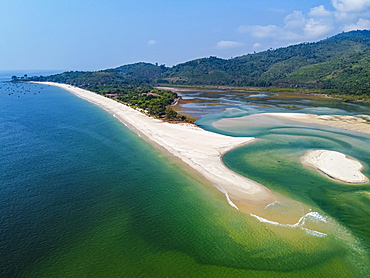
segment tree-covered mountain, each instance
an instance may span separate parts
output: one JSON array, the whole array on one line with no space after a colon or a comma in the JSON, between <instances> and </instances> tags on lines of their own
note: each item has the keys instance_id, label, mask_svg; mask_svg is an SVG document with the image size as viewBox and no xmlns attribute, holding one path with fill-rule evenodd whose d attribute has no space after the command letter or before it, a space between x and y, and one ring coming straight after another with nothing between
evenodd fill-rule
<instances>
[{"instance_id":1,"label":"tree-covered mountain","mask_svg":"<svg viewBox=\"0 0 370 278\"><path fill-rule=\"evenodd\" d=\"M280 87L326 89L335 93L362 95L370 95L370 82L368 77L370 69L370 31L365 30L361 31L353 31L339 34L321 41L312 43L304 43L242 56L231 59L222 59L215 57L211 57L193 60L170 67L162 65L146 63L137 63L95 72L66 72L61 74L44 77L33 78L33 80L62 82L84 87L109 85L110 86L137 86L158 84L187 85L218 85L237 86Z\"/></svg>"},{"instance_id":2,"label":"tree-covered mountain","mask_svg":"<svg viewBox=\"0 0 370 278\"><path fill-rule=\"evenodd\" d=\"M369 66L370 40L370 31L351 31L353 32L342 33L330 38L314 43L303 43L273 50L272 49L258 53L246 55L227 60L214 57L199 59L174 66L162 75L162 79L173 84L186 84L252 86L261 86L321 88L332 89L356 93L363 93L370 92L370 86L366 78Z\"/></svg>"},{"instance_id":3,"label":"tree-covered mountain","mask_svg":"<svg viewBox=\"0 0 370 278\"><path fill-rule=\"evenodd\" d=\"M163 65L158 66L158 64L154 65L149 63L140 62L140 63L125 65L109 70L108 71L121 73L122 74L126 76L131 76L140 79L141 81L150 83L154 80L158 80L168 69Z\"/></svg>"}]
</instances>

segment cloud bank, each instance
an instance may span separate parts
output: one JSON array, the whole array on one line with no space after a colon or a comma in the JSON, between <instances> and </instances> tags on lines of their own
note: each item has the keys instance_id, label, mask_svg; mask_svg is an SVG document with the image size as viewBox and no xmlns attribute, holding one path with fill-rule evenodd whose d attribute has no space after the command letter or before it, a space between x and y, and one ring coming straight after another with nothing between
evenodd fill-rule
<instances>
[{"instance_id":1,"label":"cloud bank","mask_svg":"<svg viewBox=\"0 0 370 278\"><path fill-rule=\"evenodd\" d=\"M323 4L312 8L306 14L301 11L296 10L285 16L280 25L240 25L237 30L240 33L247 33L258 39L273 39L276 43L281 42L293 43L307 41L312 41L324 38L331 35L345 31L370 29L370 0L331 0L331 5L328 10Z\"/></svg>"}]
</instances>

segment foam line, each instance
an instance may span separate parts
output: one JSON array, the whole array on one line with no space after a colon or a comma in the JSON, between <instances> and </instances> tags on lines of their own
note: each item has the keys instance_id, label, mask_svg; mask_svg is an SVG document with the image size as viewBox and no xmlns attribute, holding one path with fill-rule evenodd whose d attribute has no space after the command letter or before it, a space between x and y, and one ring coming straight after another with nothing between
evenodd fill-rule
<instances>
[{"instance_id":1,"label":"foam line","mask_svg":"<svg viewBox=\"0 0 370 278\"><path fill-rule=\"evenodd\" d=\"M305 231L307 234L319 237L324 237L328 235L314 230L308 229L303 227L305 224L307 218L317 220L326 223L328 218L321 215L317 212L310 212L305 215L301 217L297 223L293 224L282 224L278 222L269 220L251 213L250 215L258 220L263 223L267 223L276 226L286 227L293 228L299 228Z\"/></svg>"},{"instance_id":2,"label":"foam line","mask_svg":"<svg viewBox=\"0 0 370 278\"><path fill-rule=\"evenodd\" d=\"M216 188L220 191L225 195L226 199L231 206L238 210L240 209L231 201L231 200L227 191L222 187L218 185L216 185Z\"/></svg>"},{"instance_id":3,"label":"foam line","mask_svg":"<svg viewBox=\"0 0 370 278\"><path fill-rule=\"evenodd\" d=\"M272 207L276 205L281 204L279 201L274 201L276 202L271 203L267 205L266 205L265 209Z\"/></svg>"}]
</instances>

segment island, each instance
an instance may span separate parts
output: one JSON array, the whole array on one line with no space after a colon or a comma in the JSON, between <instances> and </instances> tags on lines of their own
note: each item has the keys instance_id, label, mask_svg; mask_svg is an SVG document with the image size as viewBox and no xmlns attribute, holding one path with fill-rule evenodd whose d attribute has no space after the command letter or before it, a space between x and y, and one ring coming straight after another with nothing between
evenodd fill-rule
<instances>
[{"instance_id":1,"label":"island","mask_svg":"<svg viewBox=\"0 0 370 278\"><path fill-rule=\"evenodd\" d=\"M324 174L328 177L335 180L344 182L349 183L354 183L359 184L366 183L370 180L366 176L361 173L363 167L361 163L353 158L350 158L343 154L339 152L326 150L308 150L305 154L301 159L302 163L309 166L313 167Z\"/></svg>"}]
</instances>

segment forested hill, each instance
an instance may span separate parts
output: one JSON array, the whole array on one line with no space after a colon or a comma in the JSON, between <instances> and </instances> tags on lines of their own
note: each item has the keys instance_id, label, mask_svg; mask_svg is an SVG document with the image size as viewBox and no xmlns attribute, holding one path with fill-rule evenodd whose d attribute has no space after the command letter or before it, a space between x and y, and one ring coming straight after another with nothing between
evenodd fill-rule
<instances>
[{"instance_id":1,"label":"forested hill","mask_svg":"<svg viewBox=\"0 0 370 278\"><path fill-rule=\"evenodd\" d=\"M345 32L318 42L310 43L303 43L273 50L273 49L257 53L245 55L231 59L223 59L212 57L199 59L169 67L162 65L146 63L137 63L95 72L68 72L52 76L32 78L33 80L62 82L84 87L93 85L113 85L117 86L126 85L135 86L159 84L190 85L212 85L274 87L306 88L327 89L335 93L343 93L357 95L370 95L370 39L370 30Z\"/></svg>"},{"instance_id":2,"label":"forested hill","mask_svg":"<svg viewBox=\"0 0 370 278\"><path fill-rule=\"evenodd\" d=\"M71 84L80 87L90 87L93 85L99 86L103 85L118 86L128 86L135 87L149 85L159 79L162 74L168 70L164 65L160 66L142 62L139 63L121 66L117 68L91 72L93 71L70 71L48 76L34 76L26 80L31 81L47 81Z\"/></svg>"},{"instance_id":3,"label":"forested hill","mask_svg":"<svg viewBox=\"0 0 370 278\"><path fill-rule=\"evenodd\" d=\"M361 94L370 92L370 81L368 77L370 73L370 31L354 31L346 33L342 33L330 38L314 43L304 43L282 48L246 55L228 60L212 57L195 60L174 66L162 75L167 82L177 84L197 84L247 86L261 86L322 88L338 90L344 92Z\"/></svg>"}]
</instances>

